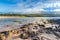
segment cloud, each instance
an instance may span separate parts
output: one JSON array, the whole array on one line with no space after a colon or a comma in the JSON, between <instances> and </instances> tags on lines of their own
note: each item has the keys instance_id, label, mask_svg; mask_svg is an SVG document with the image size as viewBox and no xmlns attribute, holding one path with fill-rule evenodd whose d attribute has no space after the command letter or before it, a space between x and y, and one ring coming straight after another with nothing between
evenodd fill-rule
<instances>
[{"instance_id":1,"label":"cloud","mask_svg":"<svg viewBox=\"0 0 60 40\"><path fill-rule=\"evenodd\" d=\"M60 11L60 0L19 0L21 1L17 0L19 1L16 0L17 1L16 4L11 5L13 6L13 7L11 11L16 12L29 13L39 13L43 11ZM48 10L44 10L47 9L48 8ZM14 0L14 1L15 1L15 0Z\"/></svg>"},{"instance_id":2,"label":"cloud","mask_svg":"<svg viewBox=\"0 0 60 40\"><path fill-rule=\"evenodd\" d=\"M34 9L29 8L31 9L24 9L23 13L24 12L29 13L41 13L42 10L43 12L43 9L39 9L33 8Z\"/></svg>"},{"instance_id":3,"label":"cloud","mask_svg":"<svg viewBox=\"0 0 60 40\"><path fill-rule=\"evenodd\" d=\"M60 11L60 9L54 9L56 10L52 10L55 11Z\"/></svg>"},{"instance_id":4,"label":"cloud","mask_svg":"<svg viewBox=\"0 0 60 40\"><path fill-rule=\"evenodd\" d=\"M11 10L15 12L26 13L41 13L42 11L46 11L44 9L34 8L26 8L28 9L24 9L18 10L19 9L13 10Z\"/></svg>"}]
</instances>

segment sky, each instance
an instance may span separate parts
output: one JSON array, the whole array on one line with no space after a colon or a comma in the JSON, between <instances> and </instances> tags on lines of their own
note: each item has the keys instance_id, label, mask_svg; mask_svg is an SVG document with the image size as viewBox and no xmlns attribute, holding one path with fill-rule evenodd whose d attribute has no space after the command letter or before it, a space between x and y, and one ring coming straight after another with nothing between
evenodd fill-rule
<instances>
[{"instance_id":1,"label":"sky","mask_svg":"<svg viewBox=\"0 0 60 40\"><path fill-rule=\"evenodd\" d=\"M14 12L27 13L40 13L44 11L60 11L60 0L0 0L0 12Z\"/></svg>"}]
</instances>

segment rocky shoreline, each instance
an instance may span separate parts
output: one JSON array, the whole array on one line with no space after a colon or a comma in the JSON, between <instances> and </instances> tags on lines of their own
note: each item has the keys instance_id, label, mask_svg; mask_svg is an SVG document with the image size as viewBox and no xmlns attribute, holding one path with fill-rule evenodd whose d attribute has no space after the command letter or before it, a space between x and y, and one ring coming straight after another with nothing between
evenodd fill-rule
<instances>
[{"instance_id":1,"label":"rocky shoreline","mask_svg":"<svg viewBox=\"0 0 60 40\"><path fill-rule=\"evenodd\" d=\"M34 23L23 24L23 25L17 27L17 26L12 27L12 26L9 25L6 25L7 28L11 27L13 30L6 30L6 31L0 32L0 40L60 40L60 35L57 32L59 32L60 33L58 30L60 30L59 28L60 28L60 25L51 23L48 20L41 20L37 22L34 22ZM16 28L15 28L16 27Z\"/></svg>"}]
</instances>

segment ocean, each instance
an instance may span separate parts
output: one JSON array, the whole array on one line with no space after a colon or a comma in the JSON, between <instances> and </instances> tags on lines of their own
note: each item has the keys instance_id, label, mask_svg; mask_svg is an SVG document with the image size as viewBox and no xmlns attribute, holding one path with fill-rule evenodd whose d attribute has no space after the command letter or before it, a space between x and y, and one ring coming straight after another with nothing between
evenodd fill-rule
<instances>
[{"instance_id":1,"label":"ocean","mask_svg":"<svg viewBox=\"0 0 60 40\"><path fill-rule=\"evenodd\" d=\"M0 24L4 24L10 22L14 23L12 22L15 21L21 21L23 23L27 23L31 22L38 21L42 19L44 20L45 19L53 20L53 18L56 22L60 23L60 17L27 17L21 18L23 17L18 18L14 18L10 17L12 18L0 18Z\"/></svg>"}]
</instances>

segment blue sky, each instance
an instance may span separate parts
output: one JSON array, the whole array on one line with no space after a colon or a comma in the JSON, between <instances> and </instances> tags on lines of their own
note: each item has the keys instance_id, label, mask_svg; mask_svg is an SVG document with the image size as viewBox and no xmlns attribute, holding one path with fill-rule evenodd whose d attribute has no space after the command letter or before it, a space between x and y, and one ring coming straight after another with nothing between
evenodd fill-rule
<instances>
[{"instance_id":1,"label":"blue sky","mask_svg":"<svg viewBox=\"0 0 60 40\"><path fill-rule=\"evenodd\" d=\"M0 12L15 12L28 13L41 13L43 11L60 11L60 0L0 0Z\"/></svg>"}]
</instances>

